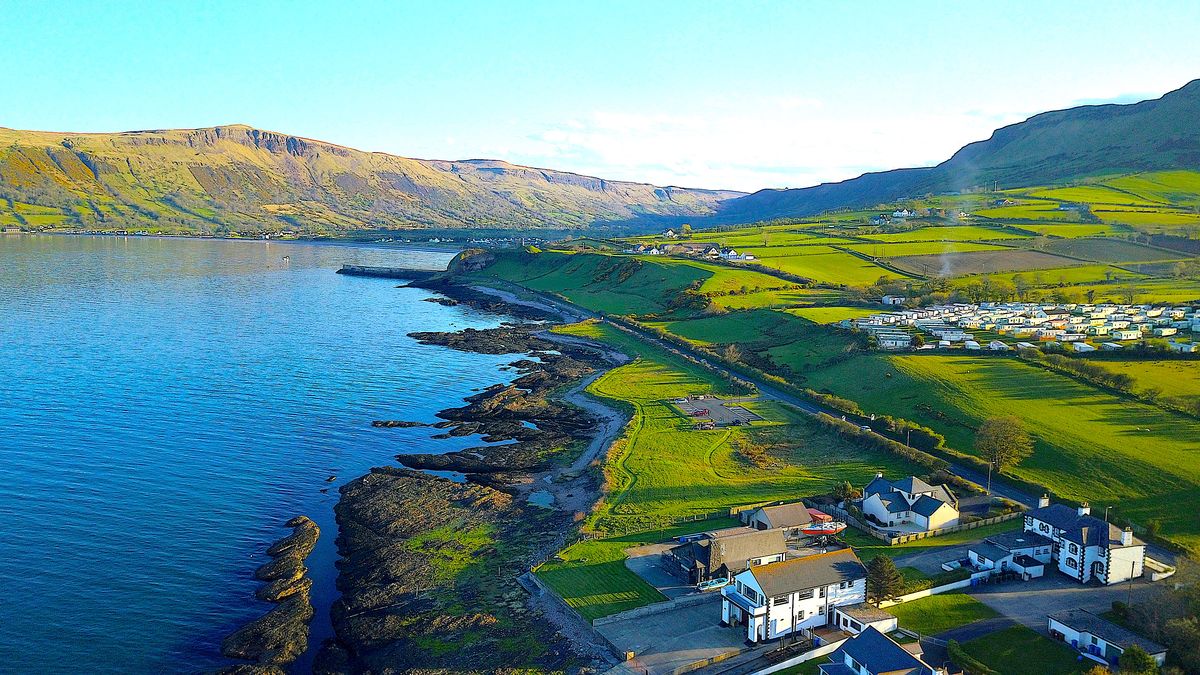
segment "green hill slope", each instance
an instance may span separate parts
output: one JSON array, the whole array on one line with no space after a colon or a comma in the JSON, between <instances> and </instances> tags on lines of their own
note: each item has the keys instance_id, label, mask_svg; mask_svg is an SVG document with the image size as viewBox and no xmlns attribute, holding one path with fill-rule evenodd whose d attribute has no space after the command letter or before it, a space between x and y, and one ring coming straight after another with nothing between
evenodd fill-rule
<instances>
[{"instance_id":1,"label":"green hill slope","mask_svg":"<svg viewBox=\"0 0 1200 675\"><path fill-rule=\"evenodd\" d=\"M1195 121L1200 118L1200 79L1160 98L1127 105L1095 105L1039 114L1025 121L998 129L989 139L967 145L936 167L904 169L867 174L851 180L800 189L765 190L724 203L714 221L741 222L810 215L833 209L865 207L929 193L939 194L997 185L1007 188L1059 183L1080 177L1148 171L1200 168L1200 128Z\"/></svg>"},{"instance_id":2,"label":"green hill slope","mask_svg":"<svg viewBox=\"0 0 1200 675\"><path fill-rule=\"evenodd\" d=\"M602 222L709 214L718 202L741 193L697 190L614 181L487 160L445 161L412 159L351 149L320 141L235 125L200 129L91 134L37 132L0 129L0 222L31 227L72 227L213 233L292 230L333 232L367 228L578 228Z\"/></svg>"}]
</instances>

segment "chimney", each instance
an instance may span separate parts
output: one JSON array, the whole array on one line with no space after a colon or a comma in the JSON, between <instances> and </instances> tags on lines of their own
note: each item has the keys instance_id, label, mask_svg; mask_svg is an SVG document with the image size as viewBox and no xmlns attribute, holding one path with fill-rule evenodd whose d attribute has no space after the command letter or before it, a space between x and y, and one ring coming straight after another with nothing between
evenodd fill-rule
<instances>
[{"instance_id":1,"label":"chimney","mask_svg":"<svg viewBox=\"0 0 1200 675\"><path fill-rule=\"evenodd\" d=\"M1038 501L1038 508L1044 508L1050 506L1050 499L1048 494L1043 494Z\"/></svg>"},{"instance_id":2,"label":"chimney","mask_svg":"<svg viewBox=\"0 0 1200 675\"><path fill-rule=\"evenodd\" d=\"M1082 502L1078 508L1077 512L1080 517L1090 515L1090 506L1088 502Z\"/></svg>"},{"instance_id":3,"label":"chimney","mask_svg":"<svg viewBox=\"0 0 1200 675\"><path fill-rule=\"evenodd\" d=\"M1122 531L1121 538L1121 546L1131 546L1133 542L1133 533L1131 528L1127 527Z\"/></svg>"},{"instance_id":4,"label":"chimney","mask_svg":"<svg viewBox=\"0 0 1200 675\"><path fill-rule=\"evenodd\" d=\"M883 477L883 473L881 472L877 472L876 477L877 478L882 479Z\"/></svg>"}]
</instances>

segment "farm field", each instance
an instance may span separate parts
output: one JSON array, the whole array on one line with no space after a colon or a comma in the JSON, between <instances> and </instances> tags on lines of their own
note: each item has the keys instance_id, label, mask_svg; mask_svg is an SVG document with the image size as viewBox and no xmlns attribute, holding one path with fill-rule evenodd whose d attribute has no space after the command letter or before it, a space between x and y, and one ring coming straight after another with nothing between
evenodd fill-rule
<instances>
[{"instance_id":1,"label":"farm field","mask_svg":"<svg viewBox=\"0 0 1200 675\"><path fill-rule=\"evenodd\" d=\"M1194 419L1124 399L1012 358L945 355L886 356L873 353L806 374L809 386L858 401L866 411L905 417L940 431L954 450L973 455L974 430L985 419L1009 414L1022 419L1036 442L1034 454L1011 472L1016 476L1044 485L1060 496L1104 506L1115 505L1119 513L1142 525L1158 519L1164 535L1194 550L1200 550L1200 522L1193 516L1200 505L1200 447L1189 430L1196 428Z\"/></svg>"},{"instance_id":2,"label":"farm field","mask_svg":"<svg viewBox=\"0 0 1200 675\"><path fill-rule=\"evenodd\" d=\"M1097 224L1093 223L1081 224L1031 224L1021 223L1014 226L1024 230L1035 232L1042 235L1065 238L1107 236L1127 233L1129 229L1109 224Z\"/></svg>"},{"instance_id":3,"label":"farm field","mask_svg":"<svg viewBox=\"0 0 1200 675\"><path fill-rule=\"evenodd\" d=\"M988 274L1000 272L1056 268L1068 266L1077 261L1043 252L1019 249L950 253L939 255L922 255L898 257L890 260L893 265L922 275L947 277L974 274Z\"/></svg>"},{"instance_id":4,"label":"farm field","mask_svg":"<svg viewBox=\"0 0 1200 675\"><path fill-rule=\"evenodd\" d=\"M1164 171L1130 175L1108 180L1104 182L1113 188L1132 194L1149 201L1188 206L1200 205L1200 172L1188 171Z\"/></svg>"},{"instance_id":5,"label":"farm field","mask_svg":"<svg viewBox=\"0 0 1200 675\"><path fill-rule=\"evenodd\" d=\"M823 302L836 302L842 298L843 292L833 289L811 288L790 288L774 290L762 290L746 294L728 295L713 297L712 302L718 306L730 310L777 307L781 308Z\"/></svg>"},{"instance_id":6,"label":"farm field","mask_svg":"<svg viewBox=\"0 0 1200 675\"><path fill-rule=\"evenodd\" d=\"M962 645L965 652L990 668L1005 675L1071 675L1083 673L1092 661L1079 662L1075 652L1066 646L1023 626L1014 626L970 641Z\"/></svg>"},{"instance_id":7,"label":"farm field","mask_svg":"<svg viewBox=\"0 0 1200 675\"><path fill-rule=\"evenodd\" d=\"M1180 226L1193 226L1200 225L1200 215L1173 210L1167 211L1131 210L1106 209L1096 208L1093 213L1105 223L1121 224L1135 226L1140 230L1150 232L1168 230Z\"/></svg>"},{"instance_id":8,"label":"farm field","mask_svg":"<svg viewBox=\"0 0 1200 675\"><path fill-rule=\"evenodd\" d=\"M1031 191L1027 194L1031 197L1074 203L1139 206L1156 206L1166 203L1164 201L1134 194L1101 185L1088 185L1072 187L1050 188Z\"/></svg>"},{"instance_id":9,"label":"farm field","mask_svg":"<svg viewBox=\"0 0 1200 675\"><path fill-rule=\"evenodd\" d=\"M1138 262L1148 262L1179 259L1181 254L1112 238L1076 238L1074 239L1058 239L1047 241L1041 249L1045 251L1105 263Z\"/></svg>"},{"instance_id":10,"label":"farm field","mask_svg":"<svg viewBox=\"0 0 1200 675\"><path fill-rule=\"evenodd\" d=\"M1123 361L1105 360L1096 360L1094 363L1114 372L1130 376L1135 380L1134 390L1142 394L1154 393L1173 405L1200 410L1200 361L1186 360L1162 360L1158 361L1140 360Z\"/></svg>"},{"instance_id":11,"label":"farm field","mask_svg":"<svg viewBox=\"0 0 1200 675\"><path fill-rule=\"evenodd\" d=\"M1095 290L1094 300L1099 302L1167 303L1168 304L1200 302L1200 281L1189 279L1158 279L1142 278L1116 284L1083 284L1071 287L1080 293Z\"/></svg>"},{"instance_id":12,"label":"farm field","mask_svg":"<svg viewBox=\"0 0 1200 675\"><path fill-rule=\"evenodd\" d=\"M1048 201L1034 203L1019 204L982 209L975 211L976 215L994 220L1016 219L1021 220L1041 220L1065 222L1078 221L1079 217L1077 212L1060 210L1058 202Z\"/></svg>"},{"instance_id":13,"label":"farm field","mask_svg":"<svg viewBox=\"0 0 1200 675\"><path fill-rule=\"evenodd\" d=\"M814 280L819 282L862 286L871 284L882 277L891 279L904 278L898 274L848 253L838 251L833 253L782 258L768 258L759 261L762 265Z\"/></svg>"},{"instance_id":14,"label":"farm field","mask_svg":"<svg viewBox=\"0 0 1200 675\"><path fill-rule=\"evenodd\" d=\"M1139 279L1146 278L1142 274L1125 269L1104 265L1091 265L1081 264L1075 267L1055 268L1005 273L989 275L992 280L1005 280L1012 283L1018 276L1031 287L1061 286L1091 282L1127 279ZM976 277L967 276L952 280L951 284L956 287L969 282Z\"/></svg>"},{"instance_id":15,"label":"farm field","mask_svg":"<svg viewBox=\"0 0 1200 675\"><path fill-rule=\"evenodd\" d=\"M1005 247L996 245L956 241L936 241L932 242L915 242L855 244L844 246L844 248L877 258L892 258L900 256L906 256L981 251L1010 250Z\"/></svg>"},{"instance_id":16,"label":"farm field","mask_svg":"<svg viewBox=\"0 0 1200 675\"><path fill-rule=\"evenodd\" d=\"M858 349L852 338L824 327L813 326L793 334L791 341L773 346L761 352L771 361L790 370L794 373L801 374L809 369L823 365L832 359Z\"/></svg>"},{"instance_id":17,"label":"farm field","mask_svg":"<svg viewBox=\"0 0 1200 675\"><path fill-rule=\"evenodd\" d=\"M993 240L1012 239L1019 239L1028 236L1004 230L972 225L954 225L956 226L926 227L906 232L882 234L863 234L860 238L884 242L912 242Z\"/></svg>"},{"instance_id":18,"label":"farm field","mask_svg":"<svg viewBox=\"0 0 1200 675\"><path fill-rule=\"evenodd\" d=\"M819 324L827 324L836 323L843 320L870 316L879 312L879 308L851 307L827 306L815 306L813 307L797 308L786 310L788 313Z\"/></svg>"},{"instance_id":19,"label":"farm field","mask_svg":"<svg viewBox=\"0 0 1200 675\"><path fill-rule=\"evenodd\" d=\"M737 343L748 344L789 340L811 324L788 313L768 310L752 310L708 317L667 322L653 322L646 325L660 327L674 334L701 345Z\"/></svg>"},{"instance_id":20,"label":"farm field","mask_svg":"<svg viewBox=\"0 0 1200 675\"><path fill-rule=\"evenodd\" d=\"M945 593L902 603L887 608L886 611L897 617L900 626L926 636L932 635L977 621L998 616L996 611L964 593Z\"/></svg>"}]
</instances>

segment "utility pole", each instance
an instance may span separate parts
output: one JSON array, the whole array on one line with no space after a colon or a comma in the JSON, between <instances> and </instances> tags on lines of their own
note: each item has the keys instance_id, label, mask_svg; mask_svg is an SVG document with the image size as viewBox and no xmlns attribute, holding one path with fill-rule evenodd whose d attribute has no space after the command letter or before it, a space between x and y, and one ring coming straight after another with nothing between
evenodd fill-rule
<instances>
[{"instance_id":1,"label":"utility pole","mask_svg":"<svg viewBox=\"0 0 1200 675\"><path fill-rule=\"evenodd\" d=\"M1131 560L1131 571L1129 579L1128 588L1127 600L1126 605L1128 607L1132 605L1132 597L1133 583L1134 573L1136 565L1136 560Z\"/></svg>"}]
</instances>

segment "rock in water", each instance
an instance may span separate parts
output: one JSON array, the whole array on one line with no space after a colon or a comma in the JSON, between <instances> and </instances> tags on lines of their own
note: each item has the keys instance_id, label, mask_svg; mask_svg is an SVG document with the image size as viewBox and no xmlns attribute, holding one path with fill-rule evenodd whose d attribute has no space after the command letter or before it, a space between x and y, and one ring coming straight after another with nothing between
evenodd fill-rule
<instances>
[{"instance_id":1,"label":"rock in water","mask_svg":"<svg viewBox=\"0 0 1200 675\"><path fill-rule=\"evenodd\" d=\"M297 516L286 523L293 531L270 546L266 552L274 560L259 567L255 573L256 578L270 582L258 589L256 596L261 600L277 603L275 608L226 637L220 651L227 657L255 662L230 667L221 672L230 675L273 675L284 672L279 666L290 664L307 649L309 625L314 613L309 594L313 582L306 575L305 558L313 551L321 531L312 520L304 516Z\"/></svg>"}]
</instances>

